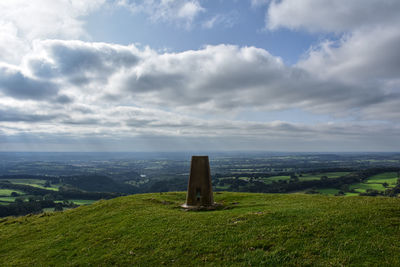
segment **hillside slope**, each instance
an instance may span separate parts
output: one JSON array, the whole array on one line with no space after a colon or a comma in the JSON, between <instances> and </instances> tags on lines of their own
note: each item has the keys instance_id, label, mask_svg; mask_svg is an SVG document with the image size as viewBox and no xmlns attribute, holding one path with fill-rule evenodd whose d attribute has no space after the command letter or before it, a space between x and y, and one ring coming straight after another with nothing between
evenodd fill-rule
<instances>
[{"instance_id":1,"label":"hillside slope","mask_svg":"<svg viewBox=\"0 0 400 267\"><path fill-rule=\"evenodd\" d=\"M335 197L295 194L288 195L266 194L225 193L215 194L215 201L226 204L226 209L206 212L184 212L178 206L185 201L185 193L145 194L117 198L62 212L5 219L0 220L0 266L81 265L109 266L115 265L156 266L164 264L180 266L215 265L235 266L282 265L373 265L400 266L400 199L363 197Z\"/></svg>"}]
</instances>

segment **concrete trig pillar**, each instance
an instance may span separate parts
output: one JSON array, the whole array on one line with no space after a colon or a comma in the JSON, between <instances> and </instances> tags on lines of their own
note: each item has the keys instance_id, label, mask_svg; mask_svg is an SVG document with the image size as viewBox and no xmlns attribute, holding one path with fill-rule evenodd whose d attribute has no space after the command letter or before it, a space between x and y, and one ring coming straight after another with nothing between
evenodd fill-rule
<instances>
[{"instance_id":1,"label":"concrete trig pillar","mask_svg":"<svg viewBox=\"0 0 400 267\"><path fill-rule=\"evenodd\" d=\"M190 172L186 202L182 207L198 207L202 206L206 207L214 205L214 201L212 189L211 176L210 169L209 160L208 156L192 156Z\"/></svg>"}]
</instances>

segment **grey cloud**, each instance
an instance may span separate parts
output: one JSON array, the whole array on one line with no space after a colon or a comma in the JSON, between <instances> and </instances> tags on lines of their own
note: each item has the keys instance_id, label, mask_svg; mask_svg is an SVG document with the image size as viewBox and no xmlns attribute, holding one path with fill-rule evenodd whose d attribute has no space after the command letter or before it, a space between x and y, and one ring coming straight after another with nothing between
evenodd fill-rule
<instances>
[{"instance_id":1,"label":"grey cloud","mask_svg":"<svg viewBox=\"0 0 400 267\"><path fill-rule=\"evenodd\" d=\"M94 113L93 109L92 109L88 107L82 106L75 106L73 109L73 110L83 114L90 114Z\"/></svg>"},{"instance_id":2,"label":"grey cloud","mask_svg":"<svg viewBox=\"0 0 400 267\"><path fill-rule=\"evenodd\" d=\"M10 110L12 109L4 110L0 109L0 122L26 122L33 123L38 122L49 121L58 118L58 116L53 114L33 114L27 113L17 110Z\"/></svg>"},{"instance_id":3,"label":"grey cloud","mask_svg":"<svg viewBox=\"0 0 400 267\"><path fill-rule=\"evenodd\" d=\"M0 92L6 95L19 99L29 99L42 100L50 98L57 94L59 89L55 84L47 81L40 80L26 76L21 71L0 66Z\"/></svg>"},{"instance_id":4,"label":"grey cloud","mask_svg":"<svg viewBox=\"0 0 400 267\"><path fill-rule=\"evenodd\" d=\"M267 17L267 26L271 29L275 29L280 27L284 27L292 29L304 29L312 31L321 31L336 32L351 31L359 28L380 25L387 25L398 24L400 20L398 15L400 10L400 2L396 0L388 0L384 1L378 0L354 0L350 1L344 0L306 0L302 1L294 0L273 0L269 6Z\"/></svg>"},{"instance_id":5,"label":"grey cloud","mask_svg":"<svg viewBox=\"0 0 400 267\"><path fill-rule=\"evenodd\" d=\"M60 95L58 96L57 96L55 100L57 103L64 104L68 104L73 102L73 99L65 95Z\"/></svg>"},{"instance_id":6,"label":"grey cloud","mask_svg":"<svg viewBox=\"0 0 400 267\"><path fill-rule=\"evenodd\" d=\"M61 123L65 124L74 125L98 125L102 122L100 120L92 118L88 118L84 119L69 119L61 121Z\"/></svg>"},{"instance_id":7,"label":"grey cloud","mask_svg":"<svg viewBox=\"0 0 400 267\"><path fill-rule=\"evenodd\" d=\"M155 121L156 120L150 119L129 119L125 122L127 126L134 127L140 127L147 126L151 123Z\"/></svg>"},{"instance_id":8,"label":"grey cloud","mask_svg":"<svg viewBox=\"0 0 400 267\"><path fill-rule=\"evenodd\" d=\"M135 70L128 74L124 73L119 80L125 90L131 92L132 99L143 99L142 103L146 103L173 108L184 108L206 112L222 111L244 108L248 106L281 110L296 107L316 112L329 113L345 116L353 109L362 109L367 106L384 102L389 99L397 96L392 93L385 93L379 82L374 84L370 82L364 84L361 79L351 83L345 79L338 79L336 75L328 76L319 75L319 73L328 73L329 69L322 71L324 66L309 67L304 63L297 66L285 66L279 58L274 57L264 50L251 47L239 48L235 46L210 46L198 51L190 51L178 54L171 54L157 55L150 59L145 60L138 67L139 71ZM114 101L119 99L114 95Z\"/></svg>"},{"instance_id":9,"label":"grey cloud","mask_svg":"<svg viewBox=\"0 0 400 267\"><path fill-rule=\"evenodd\" d=\"M54 135L28 133L6 137L0 134L0 144L1 150L16 151L26 151L27 147L34 151L135 151L183 151L194 150L202 152L207 151L233 151L244 150L249 151L254 150L259 151L320 152L333 151L331 152L356 151L389 151L398 152L400 140L398 136L388 136L376 135L366 136L359 138L339 140L335 138L326 139L318 137L311 139L290 139L286 138L274 139L262 138L253 136L249 138L243 136L239 138L230 136L223 136L207 137L201 136L191 137L156 135L141 135L133 137L122 136L117 138L107 138L100 135L83 136L77 137L64 134ZM382 142L376 142L380 138Z\"/></svg>"},{"instance_id":10,"label":"grey cloud","mask_svg":"<svg viewBox=\"0 0 400 267\"><path fill-rule=\"evenodd\" d=\"M384 38L371 42L372 38L380 32L348 36L341 46L329 45L311 50L306 58L294 66L286 66L280 58L271 55L266 50L253 47L240 47L229 45L208 46L196 51L159 54L151 50L140 51L133 47L118 46L99 43L87 43L75 41L44 41L40 46L47 56L40 57L30 57L27 61L33 72L40 77L54 77L66 89L68 85L65 80L77 87L73 90L61 91L55 101L66 104L78 101L79 96L87 96L80 84L92 89L90 97L115 104L128 103L140 106L146 105L195 112L208 113L232 111L244 109L249 106L267 110L284 110L290 108L298 108L316 113L327 113L336 116L353 116L354 111L359 111L358 117L362 118L363 112L367 107L378 104L382 107L390 108L392 106L381 104L393 99L398 99L398 85L394 85L387 80L399 78L396 70L400 65L394 43L397 43L396 30L380 31ZM372 44L362 49L354 45L368 40ZM380 55L373 52L382 47L385 52ZM39 62L44 63L35 70L33 66ZM380 116L385 117L385 113L382 109Z\"/></svg>"},{"instance_id":11,"label":"grey cloud","mask_svg":"<svg viewBox=\"0 0 400 267\"><path fill-rule=\"evenodd\" d=\"M113 72L122 68L130 68L138 63L139 58L130 47L124 46L104 44L102 43L87 43L79 41L71 41L50 40L41 42L41 47L47 54L51 61L45 58L34 58L29 59L27 64L36 77L47 78L66 78L71 83L77 85L83 85L95 81L104 83Z\"/></svg>"},{"instance_id":12,"label":"grey cloud","mask_svg":"<svg viewBox=\"0 0 400 267\"><path fill-rule=\"evenodd\" d=\"M125 81L125 89L134 92L141 92L160 91L169 89L173 89L185 87L187 83L185 75L178 73L174 74L162 73L156 71L153 73L151 72L138 76L135 74L133 75Z\"/></svg>"}]
</instances>

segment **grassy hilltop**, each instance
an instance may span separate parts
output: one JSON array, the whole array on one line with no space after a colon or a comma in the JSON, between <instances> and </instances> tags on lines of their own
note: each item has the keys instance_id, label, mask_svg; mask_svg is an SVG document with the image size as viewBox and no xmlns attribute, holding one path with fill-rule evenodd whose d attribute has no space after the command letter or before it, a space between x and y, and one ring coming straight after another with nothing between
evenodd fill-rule
<instances>
[{"instance_id":1,"label":"grassy hilltop","mask_svg":"<svg viewBox=\"0 0 400 267\"><path fill-rule=\"evenodd\" d=\"M0 266L94 265L99 266L124 265L147 266L169 265L184 266L213 265L220 266L297 265L319 265L324 266L353 265L400 266L400 199L391 198L353 197L334 197L315 195L292 194L288 195L270 194L226 193L215 194L215 201L226 204L225 209L205 212L186 212L177 207L185 201L185 193L174 193L134 195L100 202L67 211L13 218L0 219Z\"/></svg>"}]
</instances>

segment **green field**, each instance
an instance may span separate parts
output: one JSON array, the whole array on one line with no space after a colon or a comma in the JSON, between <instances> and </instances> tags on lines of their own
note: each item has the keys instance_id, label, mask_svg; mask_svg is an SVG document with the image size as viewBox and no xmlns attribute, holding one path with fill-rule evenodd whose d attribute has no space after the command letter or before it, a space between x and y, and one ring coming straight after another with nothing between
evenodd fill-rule
<instances>
[{"instance_id":1,"label":"green field","mask_svg":"<svg viewBox=\"0 0 400 267\"><path fill-rule=\"evenodd\" d=\"M318 189L317 191L324 195L334 195L340 191L339 189L329 188L326 188L322 189Z\"/></svg>"},{"instance_id":2,"label":"green field","mask_svg":"<svg viewBox=\"0 0 400 267\"><path fill-rule=\"evenodd\" d=\"M315 173L317 174L308 173L302 174L301 178L299 175L299 179L300 181L319 180L322 176L326 176L329 178L338 178L345 175L349 174L349 172L328 172L324 173ZM275 181L276 182L280 180L290 180L290 176L270 176L272 177L263 178L263 181L266 183L272 183L272 181Z\"/></svg>"},{"instance_id":3,"label":"green field","mask_svg":"<svg viewBox=\"0 0 400 267\"><path fill-rule=\"evenodd\" d=\"M383 173L369 177L365 182L351 185L349 189L353 189L357 192L362 193L366 192L369 189L373 190L384 191L388 188L383 187L383 183L387 183L389 186L387 187L394 187L397 183L398 178L398 174L395 172L385 172L387 173Z\"/></svg>"},{"instance_id":4,"label":"green field","mask_svg":"<svg viewBox=\"0 0 400 267\"><path fill-rule=\"evenodd\" d=\"M91 200L77 199L73 199L68 201L75 203L73 204L82 205L88 205L92 204L98 200Z\"/></svg>"},{"instance_id":5,"label":"green field","mask_svg":"<svg viewBox=\"0 0 400 267\"><path fill-rule=\"evenodd\" d=\"M27 185L43 189L57 191L60 185L56 185L52 184L51 185L50 187L45 187L44 185L46 182L46 180L34 179L6 179L10 182L14 184L18 184Z\"/></svg>"},{"instance_id":6,"label":"green field","mask_svg":"<svg viewBox=\"0 0 400 267\"><path fill-rule=\"evenodd\" d=\"M9 189L0 189L0 196L10 196L12 192L15 192L19 194L20 195L24 195L25 193L21 191L17 190Z\"/></svg>"},{"instance_id":7,"label":"green field","mask_svg":"<svg viewBox=\"0 0 400 267\"><path fill-rule=\"evenodd\" d=\"M383 182L388 184L388 188L393 187L397 184L398 177L396 172L387 172L383 173L369 177L366 181L350 185L348 189L353 190L357 193L345 192L345 196L352 196L367 192L368 189L373 190L381 191L385 191L387 188L383 186ZM318 192L325 195L333 195L339 192L339 189L331 188L327 188L323 189L317 189ZM336 177L339 177L347 173L342 173L338 172ZM327 177L334 178L329 176Z\"/></svg>"},{"instance_id":8,"label":"green field","mask_svg":"<svg viewBox=\"0 0 400 267\"><path fill-rule=\"evenodd\" d=\"M263 178L263 181L266 183L272 183L272 181L278 182L280 180L290 180L290 176L270 176L272 177Z\"/></svg>"},{"instance_id":9,"label":"green field","mask_svg":"<svg viewBox=\"0 0 400 267\"><path fill-rule=\"evenodd\" d=\"M356 183L358 184L353 184L348 188L353 189L357 192L361 193L365 192L369 189L374 190L383 191L386 189L382 184L368 183Z\"/></svg>"},{"instance_id":10,"label":"green field","mask_svg":"<svg viewBox=\"0 0 400 267\"><path fill-rule=\"evenodd\" d=\"M316 192L317 190L320 194L324 195L328 195L332 196L336 194L340 191L339 189L331 188L325 188L321 189L317 189ZM357 196L360 194L358 193L345 192L345 196Z\"/></svg>"},{"instance_id":11,"label":"green field","mask_svg":"<svg viewBox=\"0 0 400 267\"><path fill-rule=\"evenodd\" d=\"M92 204L98 200L92 200L76 199L71 199L67 201L72 202L77 205L88 205ZM64 201L59 200L57 200L53 202L57 203L61 203Z\"/></svg>"},{"instance_id":12,"label":"green field","mask_svg":"<svg viewBox=\"0 0 400 267\"><path fill-rule=\"evenodd\" d=\"M400 266L400 198L368 197L335 197L316 195L294 194L269 194L225 193L215 194L215 201L224 204L226 209L204 212L187 212L178 207L185 201L185 193L144 194L117 198L62 212L5 219L0 220L0 266L159 266L163 265L178 266L359 266Z\"/></svg>"},{"instance_id":13,"label":"green field","mask_svg":"<svg viewBox=\"0 0 400 267\"><path fill-rule=\"evenodd\" d=\"M302 174L302 177L299 177L300 182L301 181L314 180L321 180L319 179L323 176L327 176L329 178L338 178L342 176L344 176L350 173L351 172L325 172L327 173L322 173L312 174L310 173Z\"/></svg>"},{"instance_id":14,"label":"green field","mask_svg":"<svg viewBox=\"0 0 400 267\"><path fill-rule=\"evenodd\" d=\"M397 183L398 178L399 180L398 174L395 172L387 172L385 173L384 173L372 176L368 178L367 183L383 184L385 182L389 184L389 186L395 186Z\"/></svg>"},{"instance_id":15,"label":"green field","mask_svg":"<svg viewBox=\"0 0 400 267\"><path fill-rule=\"evenodd\" d=\"M11 193L14 192L18 193L20 195L25 195L25 193L21 191L17 190L7 189L0 189L0 205L6 205L10 203L14 202L16 197L11 197Z\"/></svg>"},{"instance_id":16,"label":"green field","mask_svg":"<svg viewBox=\"0 0 400 267\"><path fill-rule=\"evenodd\" d=\"M15 201L15 197L0 197L0 204L7 204Z\"/></svg>"}]
</instances>

